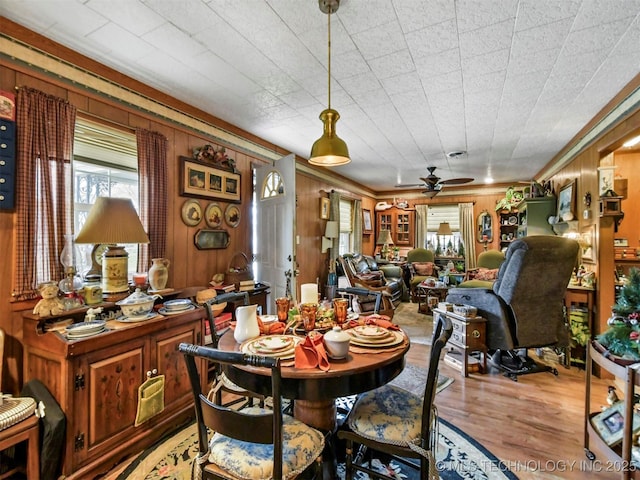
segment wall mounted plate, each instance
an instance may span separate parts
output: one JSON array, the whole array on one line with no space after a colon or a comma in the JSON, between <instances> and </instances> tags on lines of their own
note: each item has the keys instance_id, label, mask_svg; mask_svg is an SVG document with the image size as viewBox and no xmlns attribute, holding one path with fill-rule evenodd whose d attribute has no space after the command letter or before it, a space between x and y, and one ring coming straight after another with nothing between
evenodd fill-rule
<instances>
[{"instance_id":1,"label":"wall mounted plate","mask_svg":"<svg viewBox=\"0 0 640 480\"><path fill-rule=\"evenodd\" d=\"M210 202L205 211L205 221L208 227L212 229L217 229L222 225L223 219L223 212L221 206L216 202Z\"/></svg>"},{"instance_id":2,"label":"wall mounted plate","mask_svg":"<svg viewBox=\"0 0 640 480\"><path fill-rule=\"evenodd\" d=\"M229 205L225 211L225 220L228 225L233 228L237 227L240 222L240 208L236 205Z\"/></svg>"},{"instance_id":3,"label":"wall mounted plate","mask_svg":"<svg viewBox=\"0 0 640 480\"><path fill-rule=\"evenodd\" d=\"M199 224L203 216L201 204L197 200L191 199L184 202L181 212L183 222L189 226L195 226Z\"/></svg>"}]
</instances>

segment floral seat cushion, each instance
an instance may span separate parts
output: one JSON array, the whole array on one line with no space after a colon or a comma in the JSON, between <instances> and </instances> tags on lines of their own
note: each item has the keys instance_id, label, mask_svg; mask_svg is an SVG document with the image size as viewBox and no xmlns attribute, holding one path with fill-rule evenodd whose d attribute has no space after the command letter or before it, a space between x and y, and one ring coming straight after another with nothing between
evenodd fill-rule
<instances>
[{"instance_id":1,"label":"floral seat cushion","mask_svg":"<svg viewBox=\"0 0 640 480\"><path fill-rule=\"evenodd\" d=\"M215 433L211 439L209 446L210 452L208 461L237 477L249 480L269 480L273 478L273 444L257 444L237 440ZM283 415L283 478L288 479L298 475L314 462L321 453L324 447L324 437L322 433L287 415ZM259 407L250 407L240 410L244 413L255 414L265 413L270 411Z\"/></svg>"},{"instance_id":2,"label":"floral seat cushion","mask_svg":"<svg viewBox=\"0 0 640 480\"><path fill-rule=\"evenodd\" d=\"M422 398L394 385L387 385L361 395L356 402L348 418L348 425L355 432L363 437L383 443L407 446L414 440L420 437L422 414Z\"/></svg>"}]
</instances>

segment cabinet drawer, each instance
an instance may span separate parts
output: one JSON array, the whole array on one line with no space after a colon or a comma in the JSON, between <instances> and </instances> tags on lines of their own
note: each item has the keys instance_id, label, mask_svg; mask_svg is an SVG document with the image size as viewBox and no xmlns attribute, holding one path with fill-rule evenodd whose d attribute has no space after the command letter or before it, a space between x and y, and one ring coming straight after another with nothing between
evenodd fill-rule
<instances>
[{"instance_id":1,"label":"cabinet drawer","mask_svg":"<svg viewBox=\"0 0 640 480\"><path fill-rule=\"evenodd\" d=\"M15 155L15 144L14 140L10 139L0 139L0 156L13 158Z\"/></svg>"},{"instance_id":2,"label":"cabinet drawer","mask_svg":"<svg viewBox=\"0 0 640 480\"><path fill-rule=\"evenodd\" d=\"M4 120L0 120L0 140L8 139L15 140L15 123L10 121Z\"/></svg>"}]
</instances>

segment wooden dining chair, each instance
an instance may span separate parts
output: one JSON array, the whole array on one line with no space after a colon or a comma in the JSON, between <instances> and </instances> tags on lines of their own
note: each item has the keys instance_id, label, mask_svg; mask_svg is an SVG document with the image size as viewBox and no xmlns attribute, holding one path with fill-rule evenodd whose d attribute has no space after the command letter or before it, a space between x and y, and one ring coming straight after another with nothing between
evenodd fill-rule
<instances>
[{"instance_id":1,"label":"wooden dining chair","mask_svg":"<svg viewBox=\"0 0 640 480\"><path fill-rule=\"evenodd\" d=\"M225 404L229 406L238 404L253 405L254 401L258 400L260 406L264 406L264 396L254 392L249 391L237 385L226 377L219 364L212 366L211 372L213 376L213 380L210 395L215 395L215 401L219 404L223 404L221 395L225 392L231 395ZM222 294L207 300L203 303L207 316L208 325L211 332L211 346L217 349L220 336L230 327L218 328L215 323L216 314L220 311L214 307L224 303L242 301L245 306L249 304L249 297L248 292L231 292Z\"/></svg>"},{"instance_id":2,"label":"wooden dining chair","mask_svg":"<svg viewBox=\"0 0 640 480\"><path fill-rule=\"evenodd\" d=\"M314 473L316 478L322 479L322 452L324 448L324 435L319 431L282 413L281 380L280 360L276 358L223 351L214 348L182 343L178 349L184 354L194 397L199 446L199 452L194 462L194 478L229 480L234 479L291 479L303 473ZM273 409L253 406L237 410L219 404L203 395L200 388L200 377L196 359L201 359L221 365L251 366L271 369L271 394L273 401Z\"/></svg>"},{"instance_id":3,"label":"wooden dining chair","mask_svg":"<svg viewBox=\"0 0 640 480\"><path fill-rule=\"evenodd\" d=\"M434 448L438 441L435 427L437 420L435 413L434 402L437 384L439 364L442 350L452 334L452 323L441 315L434 332L426 383L423 397L390 384L365 393L358 397L344 425L337 433L338 438L345 440L346 450L345 460L346 480L352 480L356 471L367 473L374 478L396 480L396 477L380 474L372 469L372 460L376 452L385 454L408 466L419 470L419 479L424 480L439 479L433 454ZM354 457L354 451L356 444L359 450ZM418 463L409 459L418 459Z\"/></svg>"}]
</instances>

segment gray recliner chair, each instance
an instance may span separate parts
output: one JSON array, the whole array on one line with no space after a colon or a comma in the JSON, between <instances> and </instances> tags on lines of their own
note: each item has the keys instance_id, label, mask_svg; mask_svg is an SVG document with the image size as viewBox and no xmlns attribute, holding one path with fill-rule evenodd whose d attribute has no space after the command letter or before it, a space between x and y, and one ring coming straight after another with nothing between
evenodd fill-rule
<instances>
[{"instance_id":1,"label":"gray recliner chair","mask_svg":"<svg viewBox=\"0 0 640 480\"><path fill-rule=\"evenodd\" d=\"M573 269L577 262L579 247L577 241L566 238L551 236L531 236L514 241L509 247L492 289L482 288L458 288L450 289L446 299L450 303L472 305L478 309L478 315L487 319L487 347L490 353L490 363L515 380L517 375L542 371L552 371L557 374L557 369L536 364L526 353L526 349L551 346L564 347L569 346L569 332L565 315L564 297Z\"/></svg>"}]
</instances>

